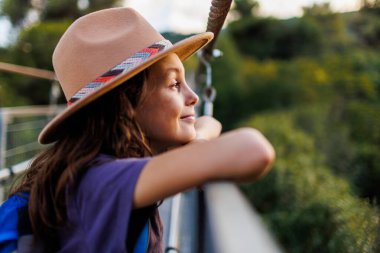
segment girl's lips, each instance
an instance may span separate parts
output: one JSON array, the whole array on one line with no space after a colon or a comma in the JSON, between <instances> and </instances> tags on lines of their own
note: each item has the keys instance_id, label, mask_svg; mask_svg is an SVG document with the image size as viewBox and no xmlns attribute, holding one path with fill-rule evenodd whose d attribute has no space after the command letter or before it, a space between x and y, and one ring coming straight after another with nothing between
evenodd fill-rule
<instances>
[{"instance_id":1,"label":"girl's lips","mask_svg":"<svg viewBox=\"0 0 380 253\"><path fill-rule=\"evenodd\" d=\"M191 122L195 122L195 116L193 115L187 115L182 117L179 119Z\"/></svg>"}]
</instances>

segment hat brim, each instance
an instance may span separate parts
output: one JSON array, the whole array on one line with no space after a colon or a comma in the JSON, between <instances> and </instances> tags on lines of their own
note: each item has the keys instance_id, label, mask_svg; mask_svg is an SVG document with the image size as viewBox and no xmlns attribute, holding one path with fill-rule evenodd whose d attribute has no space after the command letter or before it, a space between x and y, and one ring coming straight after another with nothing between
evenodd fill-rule
<instances>
[{"instance_id":1,"label":"hat brim","mask_svg":"<svg viewBox=\"0 0 380 253\"><path fill-rule=\"evenodd\" d=\"M173 53L177 54L181 61L185 60L211 41L213 37L213 33L209 32L203 32L205 33L198 34L185 39L162 51L153 56L146 61L136 66L132 69L118 76L106 83L104 85L87 96L77 101L68 107L50 121L43 129L39 135L38 140L40 144L48 144L56 141L64 130L63 127L64 123L75 113L98 98L126 81L169 54Z\"/></svg>"}]
</instances>

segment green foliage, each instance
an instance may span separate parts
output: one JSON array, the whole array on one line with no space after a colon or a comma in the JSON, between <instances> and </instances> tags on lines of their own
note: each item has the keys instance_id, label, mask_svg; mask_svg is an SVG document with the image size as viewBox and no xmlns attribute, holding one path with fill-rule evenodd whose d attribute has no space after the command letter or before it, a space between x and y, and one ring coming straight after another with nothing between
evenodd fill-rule
<instances>
[{"instance_id":1,"label":"green foliage","mask_svg":"<svg viewBox=\"0 0 380 253\"><path fill-rule=\"evenodd\" d=\"M335 104L317 104L308 106L300 107L292 110L292 117L295 125L300 129L309 135L312 136L315 141L315 148L321 153L324 158L325 164L336 174L345 177L351 174L352 170L351 164L354 158L355 152L352 140L350 138L348 125L342 123L341 116L341 112L337 113L337 109L335 108Z\"/></svg>"},{"instance_id":2,"label":"green foliage","mask_svg":"<svg viewBox=\"0 0 380 253\"><path fill-rule=\"evenodd\" d=\"M27 100L26 102L25 99L19 96L19 94L15 93L14 89L10 89L9 85L7 83L4 79L5 78L0 78L0 107L8 107L20 105L27 104Z\"/></svg>"},{"instance_id":3,"label":"green foliage","mask_svg":"<svg viewBox=\"0 0 380 253\"><path fill-rule=\"evenodd\" d=\"M377 100L379 96L379 86L380 82L379 74L377 70L380 58L372 53L371 51L367 52L361 52L356 51L342 55L331 54L324 57L322 62L328 71L331 78L331 83L337 95L345 99Z\"/></svg>"},{"instance_id":4,"label":"green foliage","mask_svg":"<svg viewBox=\"0 0 380 253\"><path fill-rule=\"evenodd\" d=\"M234 43L227 33L223 33L218 43L218 47L222 50L224 54L223 58L217 58L212 63L213 69L218 70L212 72L213 76L212 77L213 82L217 90L217 98L215 102L215 107L219 109L215 111L215 116L221 120L225 129L230 129L234 125L230 124L241 120L246 114L245 102L246 93L244 88L244 84L241 73L242 64L242 60L236 49Z\"/></svg>"},{"instance_id":5,"label":"green foliage","mask_svg":"<svg viewBox=\"0 0 380 253\"><path fill-rule=\"evenodd\" d=\"M59 39L72 21L62 21L56 22L50 21L37 24L28 28L24 30L19 34L18 39L15 45L10 48L10 53L15 62L21 64L23 63L29 66L36 67L43 69L51 70L52 68L51 57L55 47Z\"/></svg>"},{"instance_id":6,"label":"green foliage","mask_svg":"<svg viewBox=\"0 0 380 253\"><path fill-rule=\"evenodd\" d=\"M233 11L237 12L241 19L242 18L248 18L253 16L258 11L259 7L259 3L255 0L235 0L234 3L235 4L233 10Z\"/></svg>"},{"instance_id":7,"label":"green foliage","mask_svg":"<svg viewBox=\"0 0 380 253\"><path fill-rule=\"evenodd\" d=\"M229 30L233 38L238 41L237 45L240 51L247 55L262 59L270 58L287 59L300 55L315 55L321 52L321 38L322 36L318 26L308 20L304 19L298 20L294 19L283 21L271 18L253 18L249 19L242 19L230 24Z\"/></svg>"},{"instance_id":8,"label":"green foliage","mask_svg":"<svg viewBox=\"0 0 380 253\"><path fill-rule=\"evenodd\" d=\"M70 22L66 21L67 22L46 22L37 24L21 32L16 43L10 47L7 56L9 58L9 62L20 65L24 65L41 69L52 70L51 56L53 52L54 48L60 37L68 26ZM4 82L3 86L6 86L9 91L15 90L20 98L28 104L48 104L51 84L51 81L35 78L26 77L21 75L9 74L4 77Z\"/></svg>"},{"instance_id":9,"label":"green foliage","mask_svg":"<svg viewBox=\"0 0 380 253\"><path fill-rule=\"evenodd\" d=\"M350 25L350 28L355 32L358 43L359 44L375 48L379 48L380 36L379 37L380 29L380 23L379 16L372 13L370 13L362 12L367 14L363 15L356 15L354 19L352 21Z\"/></svg>"},{"instance_id":10,"label":"green foliage","mask_svg":"<svg viewBox=\"0 0 380 253\"><path fill-rule=\"evenodd\" d=\"M42 13L42 17L47 20L54 20L71 19L75 19L79 17L81 13L77 3L78 3L78 0L68 0L64 1L60 0L49 0L48 2L47 0Z\"/></svg>"},{"instance_id":11,"label":"green foliage","mask_svg":"<svg viewBox=\"0 0 380 253\"><path fill-rule=\"evenodd\" d=\"M258 128L268 137L276 149L277 159L274 167L267 177L253 185L246 185L242 187L255 207L259 209L284 247L291 252L375 252L377 233L379 222L377 211L364 201L357 199L351 191L348 181L333 175L324 164L323 156L315 147L315 142L311 136L295 127L292 113L283 112L259 115L247 122L250 126Z\"/></svg>"},{"instance_id":12,"label":"green foliage","mask_svg":"<svg viewBox=\"0 0 380 253\"><path fill-rule=\"evenodd\" d=\"M380 196L380 192L378 186L380 183L380 142L379 133L380 123L379 118L380 106L376 103L371 103L360 101L350 101L342 107L342 103L319 106L311 106L294 109L291 115L295 125L314 138L316 150L321 153L324 158L325 164L335 173L345 178L350 181L357 195L365 199L369 199L372 204L379 204Z\"/></svg>"},{"instance_id":13,"label":"green foliage","mask_svg":"<svg viewBox=\"0 0 380 253\"><path fill-rule=\"evenodd\" d=\"M31 5L30 0L2 0L0 3L0 15L4 16L8 16L8 17L12 24L17 25L22 25L22 21L23 22L28 11L32 6Z\"/></svg>"},{"instance_id":14,"label":"green foliage","mask_svg":"<svg viewBox=\"0 0 380 253\"><path fill-rule=\"evenodd\" d=\"M107 8L121 6L125 0L90 0L88 1L89 3L88 8L86 11L87 13L93 11L102 9Z\"/></svg>"},{"instance_id":15,"label":"green foliage","mask_svg":"<svg viewBox=\"0 0 380 253\"><path fill-rule=\"evenodd\" d=\"M318 62L305 58L301 58L291 62L286 62L269 60L261 62L250 59L245 62L243 71L246 83L249 88L249 100L253 111L268 109L276 109L289 107L298 104L307 104L319 101L325 101L326 96L320 96L326 93L329 85L329 76L327 70L322 67Z\"/></svg>"},{"instance_id":16,"label":"green foliage","mask_svg":"<svg viewBox=\"0 0 380 253\"><path fill-rule=\"evenodd\" d=\"M27 17L29 12L32 11L39 16L39 20L43 21L48 20L64 20L69 19L73 20L86 13L109 7L117 6L121 4L121 0L89 0L85 1L77 0L43 0L39 1L27 0L2 0L0 8L0 15L6 16L9 18L13 25L23 27L28 22L30 22ZM81 5L80 2L85 3Z\"/></svg>"},{"instance_id":17,"label":"green foliage","mask_svg":"<svg viewBox=\"0 0 380 253\"><path fill-rule=\"evenodd\" d=\"M240 52L244 52L244 54L257 57L260 59L270 57L275 49L275 40L274 36L278 34L280 30L278 24L281 23L277 20L269 18L267 19L259 19L253 18L251 19L244 19L234 22L229 25L229 30L233 39L239 43L236 44Z\"/></svg>"},{"instance_id":18,"label":"green foliage","mask_svg":"<svg viewBox=\"0 0 380 253\"><path fill-rule=\"evenodd\" d=\"M343 121L349 128L349 135L356 145L353 145L355 152L352 161L350 173L347 173L355 186L359 196L365 198L369 198L372 203L379 204L380 196L380 191L378 186L380 182L380 135L379 131L380 125L380 121L379 117L380 107L379 103L373 103L360 101L353 101L348 103L347 107L343 116Z\"/></svg>"},{"instance_id":19,"label":"green foliage","mask_svg":"<svg viewBox=\"0 0 380 253\"><path fill-rule=\"evenodd\" d=\"M379 115L380 109L380 104L367 103L363 102L353 102L348 103L345 119L351 130L350 134L353 140L359 143L366 143L376 145L380 148L380 119Z\"/></svg>"},{"instance_id":20,"label":"green foliage","mask_svg":"<svg viewBox=\"0 0 380 253\"><path fill-rule=\"evenodd\" d=\"M315 3L311 6L303 7L304 16L325 16L334 15L334 13L331 8L330 3L326 2L327 3L317 4Z\"/></svg>"},{"instance_id":21,"label":"green foliage","mask_svg":"<svg viewBox=\"0 0 380 253\"><path fill-rule=\"evenodd\" d=\"M328 3L324 4L315 4L311 7L305 7L303 17L286 20L280 20L272 18L252 17L246 15L242 18L230 24L228 28L232 36L236 40L240 52L259 59L275 58L276 59L289 59L301 56L317 56L334 52L346 52L354 44L356 36L350 33L350 28L351 22L347 22L341 15L332 12Z\"/></svg>"},{"instance_id":22,"label":"green foliage","mask_svg":"<svg viewBox=\"0 0 380 253\"><path fill-rule=\"evenodd\" d=\"M364 144L356 146L357 154L353 161L352 166L354 170L352 178L353 184L355 188L359 195L363 198L369 199L371 203L379 204L380 198L380 190L379 186L380 178L380 151L379 147L374 145L368 144Z\"/></svg>"},{"instance_id":23,"label":"green foliage","mask_svg":"<svg viewBox=\"0 0 380 253\"><path fill-rule=\"evenodd\" d=\"M378 15L380 14L380 1L378 0L363 0L362 3L361 11L366 13Z\"/></svg>"}]
</instances>

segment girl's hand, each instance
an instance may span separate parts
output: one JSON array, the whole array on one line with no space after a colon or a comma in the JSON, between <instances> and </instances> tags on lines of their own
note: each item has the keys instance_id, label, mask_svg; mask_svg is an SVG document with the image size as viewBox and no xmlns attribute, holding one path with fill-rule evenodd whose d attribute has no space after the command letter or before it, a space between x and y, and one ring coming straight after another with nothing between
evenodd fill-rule
<instances>
[{"instance_id":1,"label":"girl's hand","mask_svg":"<svg viewBox=\"0 0 380 253\"><path fill-rule=\"evenodd\" d=\"M220 135L222 128L222 127L221 123L214 118L210 116L202 116L196 119L195 126L194 125L197 134L195 139L194 142L205 140L210 140L216 138Z\"/></svg>"}]
</instances>

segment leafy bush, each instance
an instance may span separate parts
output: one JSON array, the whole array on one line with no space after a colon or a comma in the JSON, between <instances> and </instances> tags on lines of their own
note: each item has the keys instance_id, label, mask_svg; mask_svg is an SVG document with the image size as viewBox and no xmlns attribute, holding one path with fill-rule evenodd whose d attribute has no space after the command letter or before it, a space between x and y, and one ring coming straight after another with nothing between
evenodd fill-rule
<instances>
[{"instance_id":1,"label":"leafy bush","mask_svg":"<svg viewBox=\"0 0 380 253\"><path fill-rule=\"evenodd\" d=\"M253 185L242 185L243 189L254 206L259 210L288 252L345 252L349 253L364 252L375 252L378 233L379 219L377 210L365 201L358 198L354 195L347 180L334 175L329 168L325 166L323 155L315 148L315 142L312 137L294 126L292 114L288 112L262 114L248 121L249 125L260 129L274 145L277 155L277 159L273 169L268 176Z\"/></svg>"}]
</instances>

